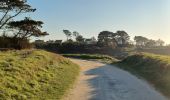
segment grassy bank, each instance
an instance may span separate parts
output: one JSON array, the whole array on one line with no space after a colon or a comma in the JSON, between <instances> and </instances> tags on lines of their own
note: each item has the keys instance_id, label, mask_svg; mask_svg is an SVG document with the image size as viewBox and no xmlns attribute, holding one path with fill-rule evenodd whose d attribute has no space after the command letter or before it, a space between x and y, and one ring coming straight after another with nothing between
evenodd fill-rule
<instances>
[{"instance_id":1,"label":"grassy bank","mask_svg":"<svg viewBox=\"0 0 170 100\"><path fill-rule=\"evenodd\" d=\"M152 84L157 89L167 96L169 96L170 98L170 57L168 56L158 55L146 53L140 53L142 54L138 54L130 56L125 59L118 64L120 67L133 73L137 75L142 77Z\"/></svg>"},{"instance_id":2,"label":"grassy bank","mask_svg":"<svg viewBox=\"0 0 170 100\"><path fill-rule=\"evenodd\" d=\"M58 55L44 51L36 50L38 51L15 51L1 52L0 55L0 100L56 100L60 99L74 82L78 74L79 70L78 66L69 61L69 60L62 57Z\"/></svg>"},{"instance_id":3,"label":"grassy bank","mask_svg":"<svg viewBox=\"0 0 170 100\"><path fill-rule=\"evenodd\" d=\"M106 55L94 54L63 54L63 56L68 57L81 59L90 60L95 60L100 61L106 63L108 63L117 62L118 60L112 57Z\"/></svg>"}]
</instances>

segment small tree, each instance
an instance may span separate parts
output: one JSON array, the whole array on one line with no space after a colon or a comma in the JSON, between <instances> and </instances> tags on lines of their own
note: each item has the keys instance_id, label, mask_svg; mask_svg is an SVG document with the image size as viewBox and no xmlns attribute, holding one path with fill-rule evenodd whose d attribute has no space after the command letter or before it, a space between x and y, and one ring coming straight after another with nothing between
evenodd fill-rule
<instances>
[{"instance_id":1,"label":"small tree","mask_svg":"<svg viewBox=\"0 0 170 100\"><path fill-rule=\"evenodd\" d=\"M75 32L74 30L73 35L75 38L76 42L81 43L83 43L85 40L82 35L80 35L76 30Z\"/></svg>"},{"instance_id":2,"label":"small tree","mask_svg":"<svg viewBox=\"0 0 170 100\"><path fill-rule=\"evenodd\" d=\"M76 30L75 32L74 30L73 35L75 38L79 36L80 35Z\"/></svg>"},{"instance_id":3,"label":"small tree","mask_svg":"<svg viewBox=\"0 0 170 100\"><path fill-rule=\"evenodd\" d=\"M164 46L165 42L163 40L159 39L156 41L157 46Z\"/></svg>"},{"instance_id":4,"label":"small tree","mask_svg":"<svg viewBox=\"0 0 170 100\"><path fill-rule=\"evenodd\" d=\"M27 0L0 0L0 12L2 16L0 19L0 29L1 29L12 19L22 13L33 12L37 9L32 9L30 5L26 4L27 2Z\"/></svg>"},{"instance_id":5,"label":"small tree","mask_svg":"<svg viewBox=\"0 0 170 100\"><path fill-rule=\"evenodd\" d=\"M67 37L67 41L71 39L72 35L72 33L68 30L63 30L63 32L66 36Z\"/></svg>"},{"instance_id":6,"label":"small tree","mask_svg":"<svg viewBox=\"0 0 170 100\"><path fill-rule=\"evenodd\" d=\"M80 35L76 37L76 41L80 43L83 43L85 39L84 39L82 35Z\"/></svg>"}]
</instances>

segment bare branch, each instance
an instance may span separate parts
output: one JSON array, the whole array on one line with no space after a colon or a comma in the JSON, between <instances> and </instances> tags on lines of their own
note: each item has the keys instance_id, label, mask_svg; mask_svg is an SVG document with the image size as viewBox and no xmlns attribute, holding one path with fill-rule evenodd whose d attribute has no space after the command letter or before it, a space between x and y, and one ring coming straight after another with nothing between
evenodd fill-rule
<instances>
[{"instance_id":1,"label":"bare branch","mask_svg":"<svg viewBox=\"0 0 170 100\"><path fill-rule=\"evenodd\" d=\"M22 11L22 9L19 10L21 11L17 11L19 12L14 15L6 19L4 23L0 26L0 29L2 29L2 27L6 25L9 20L19 15Z\"/></svg>"},{"instance_id":2,"label":"bare branch","mask_svg":"<svg viewBox=\"0 0 170 100\"><path fill-rule=\"evenodd\" d=\"M2 24L2 22L7 15L9 11L8 9L3 16L0 21L0 24Z\"/></svg>"},{"instance_id":3,"label":"bare branch","mask_svg":"<svg viewBox=\"0 0 170 100\"><path fill-rule=\"evenodd\" d=\"M20 34L21 30L21 28L15 35L14 33L14 37L16 37Z\"/></svg>"}]
</instances>

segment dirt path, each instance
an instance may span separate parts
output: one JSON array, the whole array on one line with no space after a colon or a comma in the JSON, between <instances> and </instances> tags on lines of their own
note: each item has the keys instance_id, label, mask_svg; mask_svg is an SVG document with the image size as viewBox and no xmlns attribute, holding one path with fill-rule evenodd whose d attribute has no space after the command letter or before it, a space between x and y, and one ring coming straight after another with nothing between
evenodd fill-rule
<instances>
[{"instance_id":1,"label":"dirt path","mask_svg":"<svg viewBox=\"0 0 170 100\"><path fill-rule=\"evenodd\" d=\"M167 100L166 98L159 93L157 91L144 81L139 79L127 72L110 65L107 65L100 63L92 61L78 60L72 59L72 61L80 65L81 67L81 73L74 88L72 89L70 93L64 100Z\"/></svg>"}]
</instances>

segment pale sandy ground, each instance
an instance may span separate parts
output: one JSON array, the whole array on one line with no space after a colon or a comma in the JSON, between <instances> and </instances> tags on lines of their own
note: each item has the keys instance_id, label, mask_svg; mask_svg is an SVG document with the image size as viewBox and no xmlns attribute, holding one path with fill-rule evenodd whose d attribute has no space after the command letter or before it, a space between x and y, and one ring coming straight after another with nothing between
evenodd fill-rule
<instances>
[{"instance_id":1,"label":"pale sandy ground","mask_svg":"<svg viewBox=\"0 0 170 100\"><path fill-rule=\"evenodd\" d=\"M82 60L70 59L74 62L81 66L81 70L80 75L75 85L68 95L68 96L65 97L64 100L169 100L167 99L157 91L150 85L146 82L142 80L127 72L113 66L104 64L98 62Z\"/></svg>"}]
</instances>

